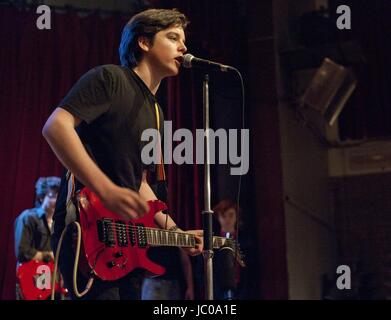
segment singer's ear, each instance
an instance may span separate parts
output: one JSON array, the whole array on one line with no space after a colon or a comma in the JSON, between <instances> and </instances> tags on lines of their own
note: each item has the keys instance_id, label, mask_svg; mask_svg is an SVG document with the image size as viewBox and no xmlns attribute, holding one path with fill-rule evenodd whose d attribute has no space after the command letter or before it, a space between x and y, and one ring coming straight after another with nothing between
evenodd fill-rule
<instances>
[{"instance_id":1,"label":"singer's ear","mask_svg":"<svg viewBox=\"0 0 391 320\"><path fill-rule=\"evenodd\" d=\"M149 38L142 36L141 35L138 39L138 44L143 51L148 52L152 45L151 46L151 42Z\"/></svg>"}]
</instances>

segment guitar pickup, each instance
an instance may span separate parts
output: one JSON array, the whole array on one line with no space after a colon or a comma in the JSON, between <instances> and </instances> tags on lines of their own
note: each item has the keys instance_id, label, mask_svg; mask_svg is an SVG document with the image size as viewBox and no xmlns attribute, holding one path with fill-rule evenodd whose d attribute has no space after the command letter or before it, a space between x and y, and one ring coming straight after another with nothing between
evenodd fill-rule
<instances>
[{"instance_id":1,"label":"guitar pickup","mask_svg":"<svg viewBox=\"0 0 391 320\"><path fill-rule=\"evenodd\" d=\"M147 237L146 230L143 224L136 224L137 235L137 239L138 245L140 248L146 248L147 244Z\"/></svg>"},{"instance_id":2,"label":"guitar pickup","mask_svg":"<svg viewBox=\"0 0 391 320\"><path fill-rule=\"evenodd\" d=\"M108 218L103 218L105 219L98 220L97 223L98 238L100 242L104 243L106 246L111 247L115 247L116 243L115 236L115 231L114 222L113 220Z\"/></svg>"},{"instance_id":3,"label":"guitar pickup","mask_svg":"<svg viewBox=\"0 0 391 320\"><path fill-rule=\"evenodd\" d=\"M116 229L117 240L118 246L123 247L127 247L128 245L127 231L126 230L127 226L126 225L123 221L117 220L116 222L116 226L115 231Z\"/></svg>"}]
</instances>

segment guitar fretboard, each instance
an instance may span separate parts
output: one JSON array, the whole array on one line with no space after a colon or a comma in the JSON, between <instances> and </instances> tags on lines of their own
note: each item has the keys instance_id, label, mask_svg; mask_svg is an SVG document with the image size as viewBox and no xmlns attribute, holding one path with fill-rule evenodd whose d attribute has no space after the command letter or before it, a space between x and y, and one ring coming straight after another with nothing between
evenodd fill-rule
<instances>
[{"instance_id":1,"label":"guitar fretboard","mask_svg":"<svg viewBox=\"0 0 391 320\"><path fill-rule=\"evenodd\" d=\"M165 246L186 247L190 248L196 245L195 235L183 232L164 230L162 229L146 227L142 224L138 224L126 223L122 221L115 221L105 218L97 221L98 233L99 241L110 247L120 246L119 247L137 246L141 248L144 248L148 246ZM228 238L213 236L213 248L218 249L224 246L232 249L236 254L236 258L241 265L245 263L242 260L240 250L237 248L235 240Z\"/></svg>"},{"instance_id":2,"label":"guitar fretboard","mask_svg":"<svg viewBox=\"0 0 391 320\"><path fill-rule=\"evenodd\" d=\"M147 243L152 246L166 246L189 247L195 247L196 242L194 235L186 233L180 232L175 232L167 230L163 230L154 228L145 228L147 240Z\"/></svg>"},{"instance_id":3,"label":"guitar fretboard","mask_svg":"<svg viewBox=\"0 0 391 320\"><path fill-rule=\"evenodd\" d=\"M189 247L195 247L196 241L194 235L186 233L159 229L155 228L145 228L147 237L147 243L152 246L166 246ZM233 240L222 237L213 237L213 248L216 249L220 248L225 245L229 246L235 250L235 245Z\"/></svg>"},{"instance_id":4,"label":"guitar fretboard","mask_svg":"<svg viewBox=\"0 0 391 320\"><path fill-rule=\"evenodd\" d=\"M147 245L154 246L165 246L188 247L195 247L196 243L195 235L183 232L164 230L162 229L146 227L141 224L136 224L126 223L119 221L114 221L110 219L103 219L98 221L98 228L99 240L109 246L116 246L116 245L125 247L129 245L129 242L132 246L137 245L143 247ZM213 237L213 248L217 249L223 246L228 246L235 250L235 242L234 240L222 237Z\"/></svg>"}]
</instances>

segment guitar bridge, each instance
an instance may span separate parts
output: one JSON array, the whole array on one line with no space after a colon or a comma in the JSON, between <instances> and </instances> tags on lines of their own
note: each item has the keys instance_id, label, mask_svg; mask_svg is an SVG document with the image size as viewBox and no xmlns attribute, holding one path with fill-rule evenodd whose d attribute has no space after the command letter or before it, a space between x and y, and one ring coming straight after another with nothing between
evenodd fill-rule
<instances>
[{"instance_id":1,"label":"guitar bridge","mask_svg":"<svg viewBox=\"0 0 391 320\"><path fill-rule=\"evenodd\" d=\"M106 246L111 247L115 247L116 243L115 238L115 229L113 224L113 220L108 218L104 218L100 220L97 220L98 236L100 242L104 243Z\"/></svg>"}]
</instances>

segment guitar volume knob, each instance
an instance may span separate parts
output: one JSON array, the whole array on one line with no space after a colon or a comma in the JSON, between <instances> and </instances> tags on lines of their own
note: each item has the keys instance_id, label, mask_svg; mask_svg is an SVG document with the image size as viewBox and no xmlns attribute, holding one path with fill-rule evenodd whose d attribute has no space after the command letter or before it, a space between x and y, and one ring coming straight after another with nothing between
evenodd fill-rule
<instances>
[{"instance_id":1,"label":"guitar volume knob","mask_svg":"<svg viewBox=\"0 0 391 320\"><path fill-rule=\"evenodd\" d=\"M115 254L116 259L117 258L119 258L123 256L123 252L121 251L117 252Z\"/></svg>"}]
</instances>

